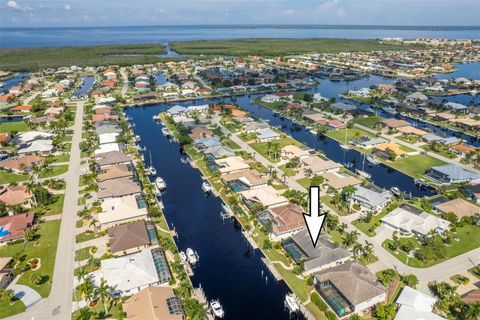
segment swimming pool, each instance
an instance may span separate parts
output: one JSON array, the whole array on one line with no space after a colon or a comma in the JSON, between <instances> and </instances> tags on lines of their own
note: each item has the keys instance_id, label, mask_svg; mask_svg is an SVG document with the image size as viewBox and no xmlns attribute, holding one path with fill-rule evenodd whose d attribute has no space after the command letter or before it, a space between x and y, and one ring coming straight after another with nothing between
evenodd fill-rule
<instances>
[{"instance_id":1,"label":"swimming pool","mask_svg":"<svg viewBox=\"0 0 480 320\"><path fill-rule=\"evenodd\" d=\"M300 251L300 250L295 243L291 240L288 240L284 242L283 241L282 246L286 252L287 251L294 260L298 263L307 257Z\"/></svg>"},{"instance_id":2,"label":"swimming pool","mask_svg":"<svg viewBox=\"0 0 480 320\"><path fill-rule=\"evenodd\" d=\"M0 238L2 238L2 237L10 235L12 233L8 230L4 229L4 226L0 226Z\"/></svg>"}]
</instances>

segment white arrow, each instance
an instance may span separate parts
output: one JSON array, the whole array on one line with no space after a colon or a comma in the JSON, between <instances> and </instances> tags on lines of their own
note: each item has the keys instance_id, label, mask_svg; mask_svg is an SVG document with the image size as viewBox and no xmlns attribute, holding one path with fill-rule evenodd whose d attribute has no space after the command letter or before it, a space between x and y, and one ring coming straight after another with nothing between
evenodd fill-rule
<instances>
[{"instance_id":1,"label":"white arrow","mask_svg":"<svg viewBox=\"0 0 480 320\"><path fill-rule=\"evenodd\" d=\"M325 221L326 213L320 215L320 208L319 204L320 194L320 188L317 186L310 186L310 197L309 214L304 213L304 217L312 242L313 246L315 247L317 243L319 235Z\"/></svg>"}]
</instances>

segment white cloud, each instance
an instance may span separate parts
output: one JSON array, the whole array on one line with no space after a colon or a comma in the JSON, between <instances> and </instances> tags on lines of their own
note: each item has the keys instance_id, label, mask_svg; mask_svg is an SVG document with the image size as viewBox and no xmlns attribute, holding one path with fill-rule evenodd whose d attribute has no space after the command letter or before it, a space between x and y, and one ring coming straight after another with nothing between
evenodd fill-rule
<instances>
[{"instance_id":1,"label":"white cloud","mask_svg":"<svg viewBox=\"0 0 480 320\"><path fill-rule=\"evenodd\" d=\"M284 10L282 13L285 15L293 15L295 12L295 10L291 9L286 9L288 10Z\"/></svg>"},{"instance_id":2,"label":"white cloud","mask_svg":"<svg viewBox=\"0 0 480 320\"><path fill-rule=\"evenodd\" d=\"M9 0L6 4L7 8L18 11L20 11L24 12L32 10L32 7L28 6L23 6L21 5L17 2L13 0Z\"/></svg>"},{"instance_id":3,"label":"white cloud","mask_svg":"<svg viewBox=\"0 0 480 320\"><path fill-rule=\"evenodd\" d=\"M66 11L70 11L71 9L72 8L70 4L65 4L64 9Z\"/></svg>"}]
</instances>

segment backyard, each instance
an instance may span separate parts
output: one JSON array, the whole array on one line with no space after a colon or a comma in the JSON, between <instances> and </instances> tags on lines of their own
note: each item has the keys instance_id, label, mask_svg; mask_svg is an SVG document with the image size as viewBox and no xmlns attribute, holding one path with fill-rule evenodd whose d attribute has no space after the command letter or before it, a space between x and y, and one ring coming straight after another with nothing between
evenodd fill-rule
<instances>
[{"instance_id":1,"label":"backyard","mask_svg":"<svg viewBox=\"0 0 480 320\"><path fill-rule=\"evenodd\" d=\"M387 161L386 163L390 166L410 176L417 178L421 177L427 170L434 166L437 166L445 164L445 162L427 155L419 154L401 158L394 161Z\"/></svg>"}]
</instances>

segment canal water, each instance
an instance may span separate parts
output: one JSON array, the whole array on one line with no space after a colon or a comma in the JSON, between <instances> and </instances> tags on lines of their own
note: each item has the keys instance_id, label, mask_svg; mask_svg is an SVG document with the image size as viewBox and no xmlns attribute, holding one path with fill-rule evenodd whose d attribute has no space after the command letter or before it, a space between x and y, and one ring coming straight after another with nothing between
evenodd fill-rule
<instances>
[{"instance_id":1,"label":"canal water","mask_svg":"<svg viewBox=\"0 0 480 320\"><path fill-rule=\"evenodd\" d=\"M6 92L11 88L20 84L25 81L25 79L31 74L28 72L19 72L12 77L8 79L2 80L0 80L0 82L3 82L4 84L0 89L0 93Z\"/></svg>"},{"instance_id":2,"label":"canal water","mask_svg":"<svg viewBox=\"0 0 480 320\"><path fill-rule=\"evenodd\" d=\"M201 188L202 180L200 172L189 165L182 164L180 160L182 156L177 145L168 141L161 133L161 125L154 122L152 116L167 109L171 105L163 104L158 106L126 109L126 113L135 123L135 134L141 137L140 145L151 151L152 162L157 171L157 175L165 179L168 188L162 198L165 207L164 211L166 218L179 235L177 242L179 249L184 251L189 247L198 252L200 259L199 265L195 267L192 281L195 287L202 286L208 299L220 299L226 314L226 319L290 319L284 305L284 298L289 288L282 282L276 282L261 260L262 254L259 250L254 250L241 233L240 226L234 221L222 219L220 215L221 209L221 199L212 196L206 197ZM147 164L149 164L149 151L144 153Z\"/></svg>"},{"instance_id":3,"label":"canal water","mask_svg":"<svg viewBox=\"0 0 480 320\"><path fill-rule=\"evenodd\" d=\"M80 78L84 81L83 82L82 85L81 85L73 91L72 96L73 97L78 97L85 96L92 90L96 80L94 76L84 76Z\"/></svg>"}]
</instances>

